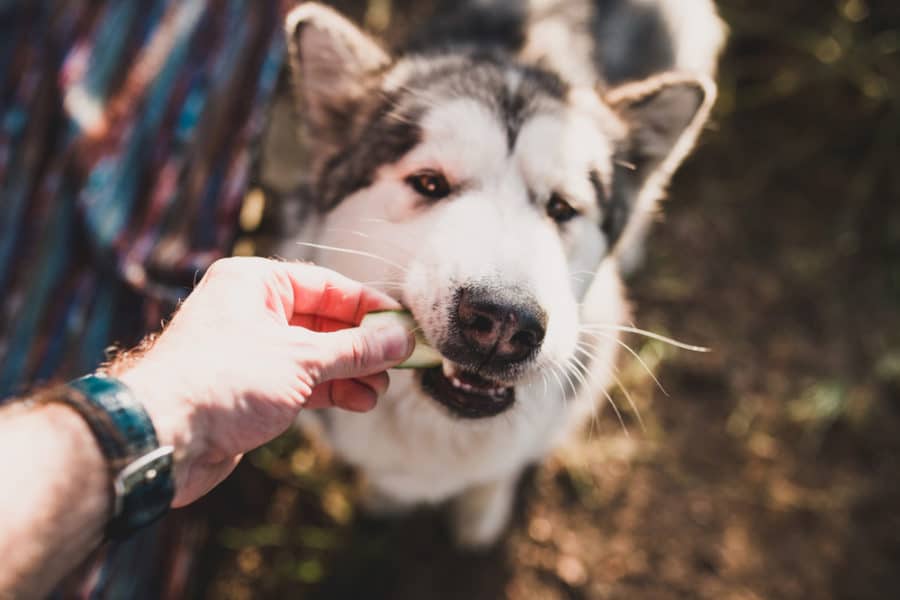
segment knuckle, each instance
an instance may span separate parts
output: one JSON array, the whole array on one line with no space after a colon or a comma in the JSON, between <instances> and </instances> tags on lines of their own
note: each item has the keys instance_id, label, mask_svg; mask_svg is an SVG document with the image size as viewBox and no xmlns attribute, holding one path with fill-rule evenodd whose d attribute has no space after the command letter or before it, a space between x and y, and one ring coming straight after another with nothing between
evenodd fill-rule
<instances>
[{"instance_id":1,"label":"knuckle","mask_svg":"<svg viewBox=\"0 0 900 600\"><path fill-rule=\"evenodd\" d=\"M218 285L228 285L237 281L247 281L251 279L259 279L261 274L266 272L265 267L269 266L267 260L259 257L229 257L217 259L208 267L202 279L202 283L207 284L214 282Z\"/></svg>"},{"instance_id":2,"label":"knuckle","mask_svg":"<svg viewBox=\"0 0 900 600\"><path fill-rule=\"evenodd\" d=\"M237 267L236 260L233 256L226 258L220 258L213 262L207 269L204 275L204 279L208 280L213 279L219 279L227 276L235 271Z\"/></svg>"},{"instance_id":3,"label":"knuckle","mask_svg":"<svg viewBox=\"0 0 900 600\"><path fill-rule=\"evenodd\" d=\"M350 349L352 365L353 365L355 369L362 369L368 364L371 359L371 350L367 341L362 335L356 334L351 339Z\"/></svg>"},{"instance_id":4,"label":"knuckle","mask_svg":"<svg viewBox=\"0 0 900 600\"><path fill-rule=\"evenodd\" d=\"M268 261L260 257L226 257L215 260L207 269L207 274L216 275L250 272Z\"/></svg>"},{"instance_id":5,"label":"knuckle","mask_svg":"<svg viewBox=\"0 0 900 600\"><path fill-rule=\"evenodd\" d=\"M231 269L235 263L235 257L227 257L225 258L220 258L214 261L210 266L207 272L212 273L219 273L223 271L227 271Z\"/></svg>"}]
</instances>

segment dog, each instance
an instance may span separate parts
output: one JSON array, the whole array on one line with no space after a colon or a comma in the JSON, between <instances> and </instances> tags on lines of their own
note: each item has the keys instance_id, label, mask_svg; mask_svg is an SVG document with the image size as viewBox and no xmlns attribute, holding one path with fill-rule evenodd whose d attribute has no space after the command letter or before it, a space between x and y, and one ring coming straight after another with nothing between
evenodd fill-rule
<instances>
[{"instance_id":1,"label":"dog","mask_svg":"<svg viewBox=\"0 0 900 600\"><path fill-rule=\"evenodd\" d=\"M714 70L727 33L710 0L534 0L528 2L475 0L449 3L397 51L389 51L334 10L311 2L297 6L286 19L291 87L274 102L261 156L265 184L289 197L299 185L310 192L304 201L287 202L294 230L284 236L277 254L287 259L312 260L393 295L413 314L425 338L443 357L441 367L392 371L390 390L370 414L333 411L318 415L333 450L363 473L369 486L364 504L374 512L397 513L422 503L450 503L453 536L463 547L482 548L495 543L509 522L517 481L524 468L540 460L593 415L609 381L619 345L618 332L629 316L620 271L636 262L646 230L670 177L693 147L715 100Z\"/></svg>"}]
</instances>

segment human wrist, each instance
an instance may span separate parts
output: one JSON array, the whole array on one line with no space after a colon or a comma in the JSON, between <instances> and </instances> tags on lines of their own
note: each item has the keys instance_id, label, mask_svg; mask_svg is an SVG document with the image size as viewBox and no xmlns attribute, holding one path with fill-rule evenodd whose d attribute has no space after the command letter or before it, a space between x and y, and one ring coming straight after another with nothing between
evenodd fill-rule
<instances>
[{"instance_id":1,"label":"human wrist","mask_svg":"<svg viewBox=\"0 0 900 600\"><path fill-rule=\"evenodd\" d=\"M160 368L156 361L150 357L145 357L122 369L111 369L106 372L115 377L129 388L137 401L141 403L154 426L160 446L171 446L174 450L174 471L176 494L186 487L186 480L192 469L192 464L204 454L205 438L199 433L201 417L177 372Z\"/></svg>"},{"instance_id":2,"label":"human wrist","mask_svg":"<svg viewBox=\"0 0 900 600\"><path fill-rule=\"evenodd\" d=\"M95 374L73 380L66 384L37 394L30 399L32 404L63 404L75 410L87 424L103 455L112 482L113 511L106 530L107 536L112 539L121 539L150 524L165 514L171 505L174 494L173 465L173 447L164 445L160 446L155 429L145 409L135 399L131 390L119 380L103 374Z\"/></svg>"}]
</instances>

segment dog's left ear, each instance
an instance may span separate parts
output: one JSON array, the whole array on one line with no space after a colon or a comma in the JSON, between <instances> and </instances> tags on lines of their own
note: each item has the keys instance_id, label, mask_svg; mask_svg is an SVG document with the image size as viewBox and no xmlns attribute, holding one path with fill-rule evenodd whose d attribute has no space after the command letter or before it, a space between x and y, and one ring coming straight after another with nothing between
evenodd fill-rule
<instances>
[{"instance_id":1,"label":"dog's left ear","mask_svg":"<svg viewBox=\"0 0 900 600\"><path fill-rule=\"evenodd\" d=\"M304 3L293 9L286 17L285 24L292 80L299 116L317 145L330 142L330 135L340 136L351 127L358 108L370 93L378 75L392 62L387 53L373 40L348 20L330 8L316 3Z\"/></svg>"},{"instance_id":2,"label":"dog's left ear","mask_svg":"<svg viewBox=\"0 0 900 600\"><path fill-rule=\"evenodd\" d=\"M664 73L642 81L624 84L603 93L604 100L626 124L628 131L626 138L620 142L617 159L626 166L641 183L654 175L662 186L690 151L708 117L716 95L716 87L712 80L706 77L673 73Z\"/></svg>"}]
</instances>

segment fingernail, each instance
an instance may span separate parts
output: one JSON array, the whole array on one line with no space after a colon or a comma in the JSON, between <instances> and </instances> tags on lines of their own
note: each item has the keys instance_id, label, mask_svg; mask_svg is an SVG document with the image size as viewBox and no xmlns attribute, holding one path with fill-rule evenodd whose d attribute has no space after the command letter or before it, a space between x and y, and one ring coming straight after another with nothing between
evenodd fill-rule
<instances>
[{"instance_id":1,"label":"fingernail","mask_svg":"<svg viewBox=\"0 0 900 600\"><path fill-rule=\"evenodd\" d=\"M415 342L413 334L403 327L399 325L387 325L375 331L374 334L382 345L384 357L387 361L399 361L404 359L412 352Z\"/></svg>"}]
</instances>

